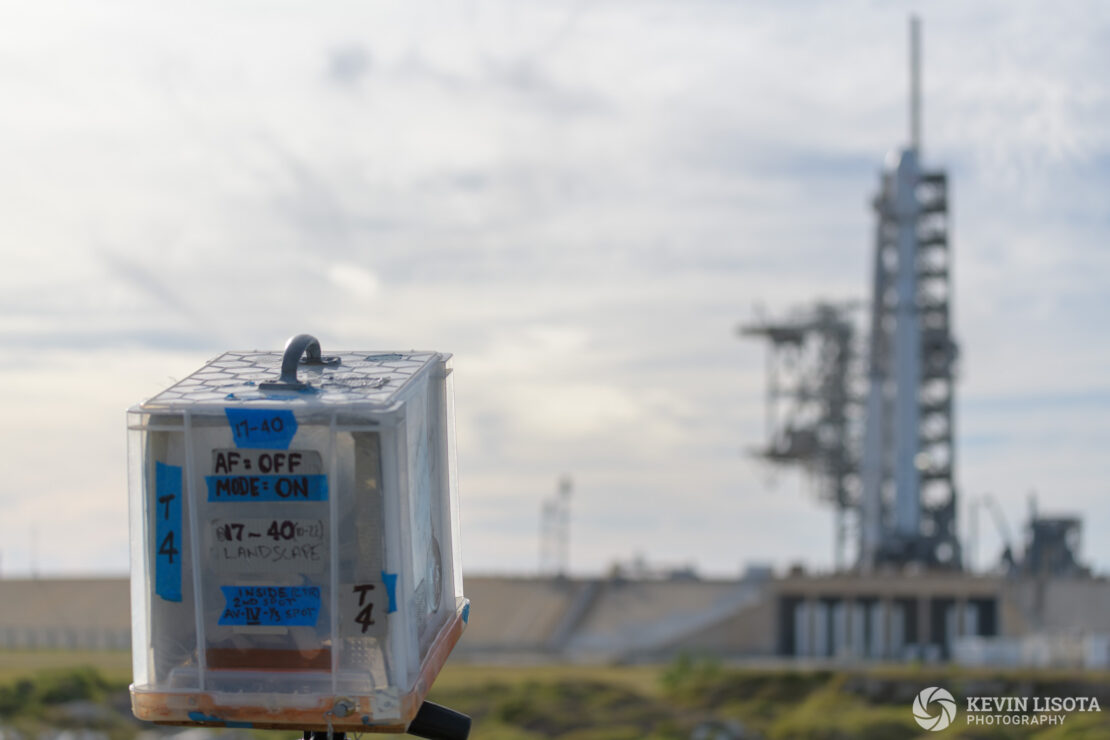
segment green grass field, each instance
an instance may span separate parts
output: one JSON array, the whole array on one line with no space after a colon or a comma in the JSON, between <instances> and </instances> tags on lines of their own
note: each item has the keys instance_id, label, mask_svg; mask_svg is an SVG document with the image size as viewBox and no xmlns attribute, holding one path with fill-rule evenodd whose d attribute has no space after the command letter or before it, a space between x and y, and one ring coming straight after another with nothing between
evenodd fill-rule
<instances>
[{"instance_id":1,"label":"green grass field","mask_svg":"<svg viewBox=\"0 0 1110 740\"><path fill-rule=\"evenodd\" d=\"M110 681L127 683L130 679L132 668L130 651L74 651L58 650L8 651L0 650L0 685L11 683L18 679L32 677L38 674L55 670L70 670L75 668L86 667L95 669Z\"/></svg>"},{"instance_id":2,"label":"green grass field","mask_svg":"<svg viewBox=\"0 0 1110 740\"><path fill-rule=\"evenodd\" d=\"M1028 671L969 671L942 667L890 666L841 671L725 667L713 661L685 658L662 666L484 665L450 662L428 698L473 716L475 740L566 738L578 740L688 739L697 726L712 722L743 728L748 738L834 740L856 738L895 740L902 738L1110 738L1110 676ZM129 718L126 686L131 673L128 653L0 652L0 725L12 725L32 738L44 727L96 726L108 732L112 740L129 740L141 727ZM920 729L911 714L913 695L926 686L945 686L957 697L983 694L1021 696L1095 695L1108 712L1069 715L1063 725L1049 728L969 727L960 715L950 728L936 734ZM66 712L73 701L105 707L99 717L76 719ZM258 731L254 735L279 740L297 735Z\"/></svg>"}]
</instances>

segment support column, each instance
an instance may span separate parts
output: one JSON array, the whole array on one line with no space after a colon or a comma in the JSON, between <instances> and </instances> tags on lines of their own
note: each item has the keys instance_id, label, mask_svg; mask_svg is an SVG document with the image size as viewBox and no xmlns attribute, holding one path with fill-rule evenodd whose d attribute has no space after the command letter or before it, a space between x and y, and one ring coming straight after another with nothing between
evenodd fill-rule
<instances>
[{"instance_id":1,"label":"support column","mask_svg":"<svg viewBox=\"0 0 1110 740\"><path fill-rule=\"evenodd\" d=\"M866 618L864 612L864 605L858 596L852 598L850 602L851 626L851 641L852 657L857 660L866 657Z\"/></svg>"},{"instance_id":2,"label":"support column","mask_svg":"<svg viewBox=\"0 0 1110 740\"><path fill-rule=\"evenodd\" d=\"M868 603L869 619L871 632L867 648L867 654L869 659L876 660L882 658L882 647L886 637L886 627L882 599Z\"/></svg>"},{"instance_id":3,"label":"support column","mask_svg":"<svg viewBox=\"0 0 1110 740\"><path fill-rule=\"evenodd\" d=\"M814 609L815 615L814 622L815 626L813 652L815 658L827 658L831 653L831 615L832 611L827 601L817 597L814 601Z\"/></svg>"},{"instance_id":4,"label":"support column","mask_svg":"<svg viewBox=\"0 0 1110 740\"><path fill-rule=\"evenodd\" d=\"M831 610L833 617L832 625L834 634L833 644L831 652L833 657L839 660L850 659L851 655L851 618L850 601L847 597L836 600L832 605Z\"/></svg>"},{"instance_id":5,"label":"support column","mask_svg":"<svg viewBox=\"0 0 1110 740\"><path fill-rule=\"evenodd\" d=\"M803 598L793 603L793 617L792 624L794 635L793 657L798 658L808 657L811 642L810 613L808 602Z\"/></svg>"},{"instance_id":6,"label":"support column","mask_svg":"<svg viewBox=\"0 0 1110 740\"><path fill-rule=\"evenodd\" d=\"M892 659L901 660L905 659L907 631L907 615L904 601L900 600L892 602L891 615L890 649L889 654Z\"/></svg>"},{"instance_id":7,"label":"support column","mask_svg":"<svg viewBox=\"0 0 1110 740\"><path fill-rule=\"evenodd\" d=\"M929 657L929 647L931 643L931 598L927 596L923 596L918 598L917 605L917 624L918 632L917 641L921 659L924 660Z\"/></svg>"},{"instance_id":8,"label":"support column","mask_svg":"<svg viewBox=\"0 0 1110 740\"><path fill-rule=\"evenodd\" d=\"M880 643L880 651L877 657L881 660L887 660L891 659L893 650L893 624L894 616L891 599L887 596L880 597L880 611L883 628L883 634Z\"/></svg>"},{"instance_id":9,"label":"support column","mask_svg":"<svg viewBox=\"0 0 1110 740\"><path fill-rule=\"evenodd\" d=\"M818 611L817 606L818 600L812 596L805 597L805 609L807 617L807 650L804 657L816 657L818 641L817 638L817 631L820 627L818 623Z\"/></svg>"}]
</instances>

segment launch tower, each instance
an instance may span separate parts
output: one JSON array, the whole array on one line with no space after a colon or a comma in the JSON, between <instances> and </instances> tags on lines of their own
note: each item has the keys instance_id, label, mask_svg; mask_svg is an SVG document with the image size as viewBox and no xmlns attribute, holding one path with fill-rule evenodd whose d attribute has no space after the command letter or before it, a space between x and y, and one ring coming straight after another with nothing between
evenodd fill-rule
<instances>
[{"instance_id":1,"label":"launch tower","mask_svg":"<svg viewBox=\"0 0 1110 740\"><path fill-rule=\"evenodd\" d=\"M919 23L915 17L910 23L910 144L888 157L875 200L875 244L870 315L863 365L854 361L845 311L818 304L811 320L757 323L743 327L741 333L769 339L772 370L782 355L797 352L808 340L823 348L794 371L799 378L818 378L824 382L795 384L796 407L809 409L801 426L792 418L770 423L769 443L759 455L778 463L802 464L823 481L822 488L837 510L837 563L840 567L845 519L853 520L858 531L857 564L864 571L886 564L918 563L931 568L960 569L961 553L957 535L953 401L957 348L951 334L951 289L948 180L945 171L925 168L922 157ZM771 402L782 395L776 373L768 377Z\"/></svg>"}]
</instances>

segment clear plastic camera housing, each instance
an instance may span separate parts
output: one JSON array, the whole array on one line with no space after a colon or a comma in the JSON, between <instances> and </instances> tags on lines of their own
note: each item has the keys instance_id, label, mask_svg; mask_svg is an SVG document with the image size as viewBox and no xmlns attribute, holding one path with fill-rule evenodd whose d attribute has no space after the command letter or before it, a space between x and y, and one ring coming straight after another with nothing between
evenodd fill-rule
<instances>
[{"instance_id":1,"label":"clear plastic camera housing","mask_svg":"<svg viewBox=\"0 0 1110 740\"><path fill-rule=\"evenodd\" d=\"M128 411L134 682L131 689L135 716L162 723L266 727L301 730L404 731L465 626L470 606L464 597L460 562L450 355L432 352L346 352L296 369L301 390L272 389L282 367L282 352L227 352L164 392Z\"/></svg>"}]
</instances>

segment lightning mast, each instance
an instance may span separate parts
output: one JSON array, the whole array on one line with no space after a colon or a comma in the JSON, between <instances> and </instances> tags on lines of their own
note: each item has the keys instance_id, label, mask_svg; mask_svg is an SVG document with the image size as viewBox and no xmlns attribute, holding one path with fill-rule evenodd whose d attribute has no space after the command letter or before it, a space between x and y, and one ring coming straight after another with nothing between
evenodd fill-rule
<instances>
[{"instance_id":1,"label":"lightning mast","mask_svg":"<svg viewBox=\"0 0 1110 740\"><path fill-rule=\"evenodd\" d=\"M567 575L569 566L570 502L573 486L570 475L564 475L559 479L557 492L555 496L542 502L541 517L540 560L540 573L558 577Z\"/></svg>"}]
</instances>

